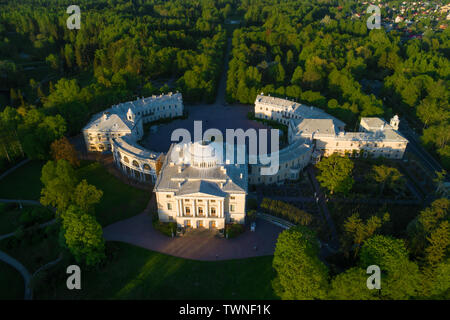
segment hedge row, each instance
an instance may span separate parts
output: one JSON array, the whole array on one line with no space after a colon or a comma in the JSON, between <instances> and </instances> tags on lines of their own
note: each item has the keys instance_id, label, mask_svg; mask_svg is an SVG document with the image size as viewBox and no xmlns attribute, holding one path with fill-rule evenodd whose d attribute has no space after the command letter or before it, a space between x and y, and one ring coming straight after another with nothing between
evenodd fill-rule
<instances>
[{"instance_id":1,"label":"hedge row","mask_svg":"<svg viewBox=\"0 0 450 320\"><path fill-rule=\"evenodd\" d=\"M314 217L310 214L288 203L278 200L273 200L268 198L264 198L261 204L261 207L266 213L274 215L292 222L293 223L303 225L305 226L310 224Z\"/></svg>"}]
</instances>

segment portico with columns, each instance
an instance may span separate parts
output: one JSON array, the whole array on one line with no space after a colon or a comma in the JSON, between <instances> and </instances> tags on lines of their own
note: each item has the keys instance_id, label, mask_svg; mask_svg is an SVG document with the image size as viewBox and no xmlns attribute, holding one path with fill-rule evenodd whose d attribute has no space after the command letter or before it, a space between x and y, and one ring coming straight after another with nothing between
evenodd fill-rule
<instances>
[{"instance_id":1,"label":"portico with columns","mask_svg":"<svg viewBox=\"0 0 450 320\"><path fill-rule=\"evenodd\" d=\"M246 164L233 164L221 163L217 152L222 146L216 145L212 142L192 143L181 146L173 144L166 157L154 188L158 207L159 220L163 222L176 222L179 227L222 229L226 223L245 223L245 207L248 184L248 173ZM183 155L177 163L173 153L176 152Z\"/></svg>"},{"instance_id":2,"label":"portico with columns","mask_svg":"<svg viewBox=\"0 0 450 320\"><path fill-rule=\"evenodd\" d=\"M199 227L212 228L223 228L225 221L225 212L224 208L225 204L225 197L213 197L209 195L191 195L187 196L175 197L176 203L176 217L177 223L183 226L189 226L195 228Z\"/></svg>"}]
</instances>

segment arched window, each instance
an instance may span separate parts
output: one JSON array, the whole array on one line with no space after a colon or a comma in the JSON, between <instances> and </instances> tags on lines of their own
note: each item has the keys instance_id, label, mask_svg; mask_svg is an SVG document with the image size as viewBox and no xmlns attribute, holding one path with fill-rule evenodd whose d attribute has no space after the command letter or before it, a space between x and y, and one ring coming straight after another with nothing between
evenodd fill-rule
<instances>
[{"instance_id":1,"label":"arched window","mask_svg":"<svg viewBox=\"0 0 450 320\"><path fill-rule=\"evenodd\" d=\"M135 160L134 159L132 163L133 165L134 166L137 168L139 168L139 163Z\"/></svg>"},{"instance_id":2,"label":"arched window","mask_svg":"<svg viewBox=\"0 0 450 320\"><path fill-rule=\"evenodd\" d=\"M125 155L123 159L125 163L129 163L129 160Z\"/></svg>"},{"instance_id":3,"label":"arched window","mask_svg":"<svg viewBox=\"0 0 450 320\"><path fill-rule=\"evenodd\" d=\"M143 167L144 170L150 171L151 169L149 165L148 164L144 164Z\"/></svg>"}]
</instances>

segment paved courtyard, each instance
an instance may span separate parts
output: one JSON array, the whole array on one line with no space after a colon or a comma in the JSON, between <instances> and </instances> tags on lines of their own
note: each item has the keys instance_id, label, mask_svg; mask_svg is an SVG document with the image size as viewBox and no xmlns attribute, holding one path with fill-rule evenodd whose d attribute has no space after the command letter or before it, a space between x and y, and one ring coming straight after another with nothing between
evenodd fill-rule
<instances>
[{"instance_id":1,"label":"paved courtyard","mask_svg":"<svg viewBox=\"0 0 450 320\"><path fill-rule=\"evenodd\" d=\"M212 128L219 129L222 133L225 140L226 138L226 129L242 129L245 131L250 128L261 129L269 129L271 128L261 123L247 118L247 113L255 111L253 106L239 105L211 104L205 104L201 105L185 105L188 115L188 119L177 119L165 124L157 125L157 132L146 132L146 137L141 141L141 145L150 150L158 152L167 152L171 144L171 136L173 131L179 128L187 129L191 134L191 138L194 139L194 120L202 121L202 134L208 129ZM270 147L270 134L268 137L268 144Z\"/></svg>"},{"instance_id":2,"label":"paved courtyard","mask_svg":"<svg viewBox=\"0 0 450 320\"><path fill-rule=\"evenodd\" d=\"M278 235L283 229L270 223L260 219L256 220L256 231L252 232L248 230L234 239L227 239L216 237L212 233L206 232L195 233L173 238L165 236L153 228L151 218L148 214L144 212L134 217L115 223L104 228L104 236L107 241L120 241L170 255L188 259L213 261L218 260L238 259L258 256L271 255L274 253L275 246Z\"/></svg>"},{"instance_id":3,"label":"paved courtyard","mask_svg":"<svg viewBox=\"0 0 450 320\"><path fill-rule=\"evenodd\" d=\"M171 138L172 133L175 129L182 128L189 130L192 140L194 140L193 132L195 120L202 120L202 133L208 129L213 128L220 130L225 140L226 129L242 129L245 131L250 128L261 129L269 129L271 128L259 122L247 119L247 114L254 111L254 105L248 105L236 104L230 105L225 102L226 88L226 78L228 67L229 56L231 48L231 40L229 37L224 62L224 68L220 79L215 103L209 104L185 105L184 107L188 114L188 119L177 119L162 125L157 125L157 132L146 132L146 135L140 144L149 150L166 153L172 143ZM270 134L268 137L268 148L270 151Z\"/></svg>"}]
</instances>

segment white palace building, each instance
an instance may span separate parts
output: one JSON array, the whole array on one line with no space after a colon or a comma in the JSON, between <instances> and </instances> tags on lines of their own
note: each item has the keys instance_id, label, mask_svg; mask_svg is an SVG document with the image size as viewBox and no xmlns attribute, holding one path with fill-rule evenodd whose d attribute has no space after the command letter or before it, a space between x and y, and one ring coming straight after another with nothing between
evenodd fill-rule
<instances>
[{"instance_id":1,"label":"white palace building","mask_svg":"<svg viewBox=\"0 0 450 320\"><path fill-rule=\"evenodd\" d=\"M115 105L101 113L94 115L91 120L83 129L84 140L88 151L95 152L112 152L116 165L127 175L143 182L149 182L154 183L156 180L156 161L162 161L163 154L147 150L139 145L137 141L141 139L144 133L143 124L165 118L171 118L183 115L183 103L181 93L170 94L138 99L137 100Z\"/></svg>"},{"instance_id":2,"label":"white palace building","mask_svg":"<svg viewBox=\"0 0 450 320\"><path fill-rule=\"evenodd\" d=\"M163 118L171 118L183 115L183 103L181 93L169 94L140 99L116 105L101 113L95 115L83 130L87 150L91 152L111 152L117 167L126 175L140 181L154 184L160 222L172 221L183 227L223 228L226 223L244 223L246 210L246 196L249 185L282 183L287 180L296 180L303 169L310 163L316 163L323 156L328 156L334 153L355 157L385 157L393 159L402 159L408 142L398 131L399 119L396 115L389 122L377 117L361 118L359 132L345 132L345 123L319 109L291 101L261 94L257 96L255 103L255 118L274 120L288 126L288 146L278 151L279 169L272 175L261 175L262 164L236 164L221 156L226 154L217 143L202 141L184 144L172 144L166 155L147 150L137 143L143 136L143 124ZM156 163L160 162L160 170L157 176Z\"/></svg>"}]
</instances>

